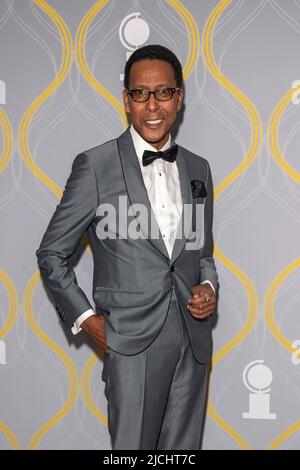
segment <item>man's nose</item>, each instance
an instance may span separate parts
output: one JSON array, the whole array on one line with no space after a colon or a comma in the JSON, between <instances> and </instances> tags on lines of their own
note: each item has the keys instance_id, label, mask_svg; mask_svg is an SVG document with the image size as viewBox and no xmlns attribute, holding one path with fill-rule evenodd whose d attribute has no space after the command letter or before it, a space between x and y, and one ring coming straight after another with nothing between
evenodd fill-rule
<instances>
[{"instance_id":1,"label":"man's nose","mask_svg":"<svg viewBox=\"0 0 300 470\"><path fill-rule=\"evenodd\" d=\"M151 111L153 111L157 110L159 106L158 102L155 97L154 94L150 94L149 98L146 103L147 103L147 109Z\"/></svg>"}]
</instances>

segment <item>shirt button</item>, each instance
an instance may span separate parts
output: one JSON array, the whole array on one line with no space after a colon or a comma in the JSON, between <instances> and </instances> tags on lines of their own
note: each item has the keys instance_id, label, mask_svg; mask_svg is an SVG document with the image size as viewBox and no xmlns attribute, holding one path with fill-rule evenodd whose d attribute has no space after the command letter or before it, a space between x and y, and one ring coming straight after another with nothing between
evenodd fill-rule
<instances>
[{"instance_id":1,"label":"shirt button","mask_svg":"<svg viewBox=\"0 0 300 470\"><path fill-rule=\"evenodd\" d=\"M159 172L160 177L161 175L161 173Z\"/></svg>"}]
</instances>

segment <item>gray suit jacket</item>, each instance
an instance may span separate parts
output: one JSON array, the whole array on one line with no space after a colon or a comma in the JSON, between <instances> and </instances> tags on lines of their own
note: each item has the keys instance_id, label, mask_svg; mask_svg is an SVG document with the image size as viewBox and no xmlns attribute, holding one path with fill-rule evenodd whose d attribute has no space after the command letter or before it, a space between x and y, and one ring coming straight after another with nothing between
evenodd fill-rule
<instances>
[{"instance_id":1,"label":"gray suit jacket","mask_svg":"<svg viewBox=\"0 0 300 470\"><path fill-rule=\"evenodd\" d=\"M173 289L175 289L180 306L185 317L195 357L202 363L210 362L212 351L211 318L196 320L186 308L188 298L192 296L191 287L206 279L210 280L217 291L217 273L212 255L213 245L212 233L213 193L210 167L206 160L179 146L177 159L182 199L184 206L180 225L184 236L176 238L170 259L156 221L152 211L129 128L121 136L77 155L73 162L71 173L67 181L62 198L53 215L36 254L42 278L53 297L58 311L67 328L71 328L74 322L83 312L92 307L86 295L78 285L74 270L67 261L74 252L86 230L91 246L94 260L93 297L97 313L105 315L106 337L109 348L126 355L136 354L146 348L160 332L164 322ZM117 219L123 218L128 227L134 220L143 236L133 238L120 235L116 227L114 237L99 237L98 223L102 223L105 215L99 211L99 204L111 204L115 208ZM203 180L207 190L207 197L193 198L191 184L192 179ZM158 236L154 236L138 211L137 204L144 204ZM119 196L126 197L133 210L128 220L124 219L124 210L119 207ZM195 231L196 206L200 215L200 228L197 232L197 244L188 239L191 229ZM192 208L192 217L185 217L187 204Z\"/></svg>"}]
</instances>

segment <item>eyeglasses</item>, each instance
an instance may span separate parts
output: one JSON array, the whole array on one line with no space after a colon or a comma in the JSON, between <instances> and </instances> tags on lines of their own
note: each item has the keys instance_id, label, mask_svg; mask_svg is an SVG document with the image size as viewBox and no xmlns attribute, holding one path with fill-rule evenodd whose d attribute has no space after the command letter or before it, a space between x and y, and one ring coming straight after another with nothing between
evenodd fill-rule
<instances>
[{"instance_id":1,"label":"eyeglasses","mask_svg":"<svg viewBox=\"0 0 300 470\"><path fill-rule=\"evenodd\" d=\"M175 88L163 88L157 89L153 91L150 91L146 89L142 89L127 90L128 93L131 97L133 101L138 102L146 102L149 98L151 93L152 94L153 94L158 101L166 101L171 100L173 96L176 91L180 90L180 86Z\"/></svg>"}]
</instances>

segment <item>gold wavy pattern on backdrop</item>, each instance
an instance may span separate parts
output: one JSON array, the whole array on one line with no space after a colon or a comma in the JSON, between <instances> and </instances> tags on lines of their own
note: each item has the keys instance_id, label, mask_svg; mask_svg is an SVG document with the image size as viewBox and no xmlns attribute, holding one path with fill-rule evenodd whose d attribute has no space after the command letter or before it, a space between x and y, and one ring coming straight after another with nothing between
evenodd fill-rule
<instances>
[{"instance_id":1,"label":"gold wavy pattern on backdrop","mask_svg":"<svg viewBox=\"0 0 300 470\"><path fill-rule=\"evenodd\" d=\"M9 277L6 272L0 269L0 281L4 286L7 295L8 303L8 311L4 325L0 329L0 340L3 340L12 329L16 322L18 316L19 308L19 302L17 290L15 285ZM13 449L20 449L20 445L18 439L10 428L2 421L0 421L0 432L2 432Z\"/></svg>"},{"instance_id":2,"label":"gold wavy pattern on backdrop","mask_svg":"<svg viewBox=\"0 0 300 470\"><path fill-rule=\"evenodd\" d=\"M19 442L17 438L12 431L4 422L0 421L0 432L1 432L5 435L7 440L11 446L12 449L17 450L21 450L21 447Z\"/></svg>"},{"instance_id":3,"label":"gold wavy pattern on backdrop","mask_svg":"<svg viewBox=\"0 0 300 470\"><path fill-rule=\"evenodd\" d=\"M82 372L80 382L81 380L81 390L84 401L91 414L95 416L104 426L108 426L108 421L106 416L102 412L102 411L98 409L94 398L92 393L91 380L92 373L94 368L99 362L100 356L103 360L103 355L102 348L97 351L97 352L92 354L86 362Z\"/></svg>"},{"instance_id":4,"label":"gold wavy pattern on backdrop","mask_svg":"<svg viewBox=\"0 0 300 470\"><path fill-rule=\"evenodd\" d=\"M2 146L2 150L0 156L0 174L4 171L10 160L12 155L13 148L14 142L14 138L13 129L9 118L7 114L4 109L0 107L0 128L2 131L2 137L3 141Z\"/></svg>"},{"instance_id":5,"label":"gold wavy pattern on backdrop","mask_svg":"<svg viewBox=\"0 0 300 470\"><path fill-rule=\"evenodd\" d=\"M48 98L55 92L68 76L72 63L72 39L71 34L67 25L60 15L47 3L43 0L33 0L35 4L41 8L49 17L55 25L59 33L61 44L61 61L59 69L56 75L50 84L33 102L24 113L20 122L18 134L18 143L21 156L28 169L37 177L60 199L62 196L62 189L40 169L32 157L29 144L29 131L33 117L37 111Z\"/></svg>"},{"instance_id":6,"label":"gold wavy pattern on backdrop","mask_svg":"<svg viewBox=\"0 0 300 470\"><path fill-rule=\"evenodd\" d=\"M11 280L8 275L4 270L0 269L0 281L4 286L7 294L8 304L8 312L4 324L0 329L0 340L4 340L6 336L12 329L17 319L17 314L19 310L19 302L17 290L14 283ZM2 148L0 158L0 173L3 173L11 158L14 144L14 138L13 129L9 117L3 108L0 108L0 126L2 133ZM2 421L0 421L0 431L6 438L12 449L20 449L20 444L17 438L11 429Z\"/></svg>"},{"instance_id":7,"label":"gold wavy pattern on backdrop","mask_svg":"<svg viewBox=\"0 0 300 470\"><path fill-rule=\"evenodd\" d=\"M265 295L264 304L264 312L265 320L270 331L278 342L292 355L293 350L291 346L291 342L286 338L280 329L275 317L275 305L276 297L282 284L300 266L300 258L298 258L291 263L278 274L268 287ZM288 438L300 429L300 419L299 419L288 427L272 440L267 447L268 450L275 449L285 442Z\"/></svg>"},{"instance_id":8,"label":"gold wavy pattern on backdrop","mask_svg":"<svg viewBox=\"0 0 300 470\"><path fill-rule=\"evenodd\" d=\"M105 98L116 111L124 128L127 127L127 120L125 112L123 108L123 104L98 81L93 74L89 66L86 55L86 47L88 31L93 21L99 12L108 4L109 0L98 0L87 12L82 19L77 29L75 37L75 54L77 66L80 72L88 84L90 86L98 93Z\"/></svg>"},{"instance_id":9,"label":"gold wavy pattern on backdrop","mask_svg":"<svg viewBox=\"0 0 300 470\"><path fill-rule=\"evenodd\" d=\"M300 173L287 162L281 148L280 144L279 131L282 118L288 106L291 104L293 95L300 87L300 86L289 90L283 97L275 107L270 117L267 132L267 142L270 155L281 169L285 173L298 184L300 184ZM287 278L293 274L300 266L300 257L298 257L281 271L276 276L271 282L267 288L264 300L264 315L265 321L270 331L277 341L286 349L289 354L292 354L293 350L291 346L291 342L284 336L276 320L275 313L275 301L280 288ZM299 419L289 426L270 442L267 449L276 449L288 439L292 435L300 429L300 419Z\"/></svg>"},{"instance_id":10,"label":"gold wavy pattern on backdrop","mask_svg":"<svg viewBox=\"0 0 300 470\"><path fill-rule=\"evenodd\" d=\"M293 96L297 90L300 90L300 85L296 87L289 90L282 98L276 106L273 111L270 117L268 125L267 134L267 141L269 152L271 156L275 162L282 170L285 173L298 184L300 184L300 173L288 163L281 149L279 135L279 130L282 118L287 107L291 104Z\"/></svg>"},{"instance_id":11,"label":"gold wavy pattern on backdrop","mask_svg":"<svg viewBox=\"0 0 300 470\"><path fill-rule=\"evenodd\" d=\"M67 77L72 63L72 40L70 32L67 25L61 16L44 0L33 0L36 5L50 18L58 30L61 42L61 47L62 53L60 67L57 74L50 84L33 102L24 113L21 119L19 127L18 138L19 148L22 158L29 170L54 192L59 199L62 195L62 191L38 166L32 159L29 143L29 131L32 120L36 112L39 108L59 87ZM78 394L78 373L76 367L70 357L50 339L49 339L36 322L33 311L33 297L36 285L40 280L40 274L38 270L28 282L24 292L23 301L25 318L29 326L38 339L50 348L57 356L66 368L68 376L68 395L62 408L49 420L38 429L31 438L29 445L29 449L36 449L40 443L44 435L63 418L64 418L74 405Z\"/></svg>"},{"instance_id":12,"label":"gold wavy pattern on backdrop","mask_svg":"<svg viewBox=\"0 0 300 470\"><path fill-rule=\"evenodd\" d=\"M167 3L175 10L182 20L186 28L188 36L188 51L186 60L183 66L183 77L186 82L194 70L198 62L199 56L201 51L200 36L199 30L197 26L197 22L191 13L180 1L176 0L166 0L166 4Z\"/></svg>"},{"instance_id":13,"label":"gold wavy pattern on backdrop","mask_svg":"<svg viewBox=\"0 0 300 470\"><path fill-rule=\"evenodd\" d=\"M218 22L224 10L230 6L232 0L221 0L216 6L207 20L204 27L202 43L203 51L203 58L206 66L211 74L219 84L231 94L243 107L248 117L251 128L250 143L245 159L216 187L214 192L215 197L216 202L226 188L232 184L243 173L247 170L257 157L262 143L263 127L261 117L255 106L248 97L227 79L218 66L214 55L213 44L214 33Z\"/></svg>"},{"instance_id":14,"label":"gold wavy pattern on backdrop","mask_svg":"<svg viewBox=\"0 0 300 470\"><path fill-rule=\"evenodd\" d=\"M245 159L226 177L217 186L214 191L214 201L216 202L223 192L240 176L247 170L257 157L262 141L262 122L260 114L248 97L226 78L218 66L214 54L214 36L217 24L222 14L231 5L231 0L221 0L212 11L205 23L202 38L203 57L205 65L213 78L237 100L244 108L248 117L251 128L250 144ZM239 333L229 342L214 354L212 361L213 368L238 344L245 339L253 328L258 318L259 304L258 295L254 285L248 277L223 254L219 247L215 245L214 250L214 256L228 268L243 285L247 299L248 307L246 319ZM249 443L228 423L222 419L213 405L209 397L208 406L208 412L212 419L239 445L241 449L250 449Z\"/></svg>"},{"instance_id":15,"label":"gold wavy pattern on backdrop","mask_svg":"<svg viewBox=\"0 0 300 470\"><path fill-rule=\"evenodd\" d=\"M79 390L79 380L77 368L71 358L52 340L46 335L37 322L34 315L33 300L37 284L40 282L40 273L36 272L29 281L25 289L23 300L23 308L26 321L37 338L54 352L66 369L68 376L68 395L63 405L55 415L53 416L36 431L31 438L28 448L29 450L37 449L42 439L48 431L69 413L75 404Z\"/></svg>"},{"instance_id":16,"label":"gold wavy pattern on backdrop","mask_svg":"<svg viewBox=\"0 0 300 470\"><path fill-rule=\"evenodd\" d=\"M4 339L11 330L16 322L19 309L19 302L17 290L15 285L4 270L0 269L0 282L3 284L7 294L8 304L8 313L4 325L0 329L0 339Z\"/></svg>"}]
</instances>

